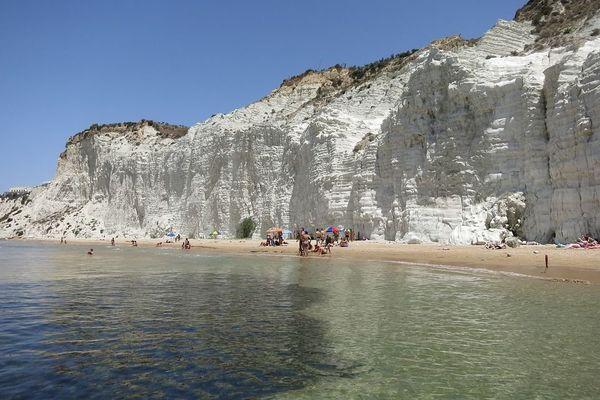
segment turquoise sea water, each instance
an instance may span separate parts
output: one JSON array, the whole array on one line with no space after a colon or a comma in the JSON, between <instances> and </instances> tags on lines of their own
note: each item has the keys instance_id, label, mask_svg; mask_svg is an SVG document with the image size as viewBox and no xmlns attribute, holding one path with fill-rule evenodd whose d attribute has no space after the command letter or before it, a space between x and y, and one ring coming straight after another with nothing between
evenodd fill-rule
<instances>
[{"instance_id":1,"label":"turquoise sea water","mask_svg":"<svg viewBox=\"0 0 600 400\"><path fill-rule=\"evenodd\" d=\"M549 282L530 279L370 262L249 255L241 256L163 249L95 246L95 256L85 256L87 246L34 243L0 242L0 398L69 398L277 398L502 399L600 399L600 287Z\"/></svg>"}]
</instances>

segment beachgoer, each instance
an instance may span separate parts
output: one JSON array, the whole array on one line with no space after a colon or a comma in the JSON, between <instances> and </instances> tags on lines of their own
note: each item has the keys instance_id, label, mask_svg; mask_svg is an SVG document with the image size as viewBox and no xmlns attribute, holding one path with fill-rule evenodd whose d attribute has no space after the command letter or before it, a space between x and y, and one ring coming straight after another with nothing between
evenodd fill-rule
<instances>
[{"instance_id":1,"label":"beachgoer","mask_svg":"<svg viewBox=\"0 0 600 400\"><path fill-rule=\"evenodd\" d=\"M321 230L321 228L318 228L315 233L316 240L316 244L318 245L321 244L322 240L323 234Z\"/></svg>"},{"instance_id":2,"label":"beachgoer","mask_svg":"<svg viewBox=\"0 0 600 400\"><path fill-rule=\"evenodd\" d=\"M60 244L63 244L63 237L61 237L60 240Z\"/></svg>"},{"instance_id":3,"label":"beachgoer","mask_svg":"<svg viewBox=\"0 0 600 400\"><path fill-rule=\"evenodd\" d=\"M311 237L305 231L301 236L301 255L306 256L308 255L308 253L310 246Z\"/></svg>"},{"instance_id":4,"label":"beachgoer","mask_svg":"<svg viewBox=\"0 0 600 400\"><path fill-rule=\"evenodd\" d=\"M305 233L305 235L303 239L303 243L304 251L305 255L308 255L308 251L312 248L311 240L311 236L307 233Z\"/></svg>"},{"instance_id":5,"label":"beachgoer","mask_svg":"<svg viewBox=\"0 0 600 400\"><path fill-rule=\"evenodd\" d=\"M94 254L94 250L92 249L91 249L86 253L89 255L93 255Z\"/></svg>"},{"instance_id":6,"label":"beachgoer","mask_svg":"<svg viewBox=\"0 0 600 400\"><path fill-rule=\"evenodd\" d=\"M191 249L191 245L187 237L184 242L184 249L188 250Z\"/></svg>"},{"instance_id":7,"label":"beachgoer","mask_svg":"<svg viewBox=\"0 0 600 400\"><path fill-rule=\"evenodd\" d=\"M327 235L325 242L324 251L330 254L331 254L331 248L333 244L333 237L332 237L329 235Z\"/></svg>"},{"instance_id":8,"label":"beachgoer","mask_svg":"<svg viewBox=\"0 0 600 400\"><path fill-rule=\"evenodd\" d=\"M114 237L112 238L111 239L111 246L115 246L115 241Z\"/></svg>"}]
</instances>

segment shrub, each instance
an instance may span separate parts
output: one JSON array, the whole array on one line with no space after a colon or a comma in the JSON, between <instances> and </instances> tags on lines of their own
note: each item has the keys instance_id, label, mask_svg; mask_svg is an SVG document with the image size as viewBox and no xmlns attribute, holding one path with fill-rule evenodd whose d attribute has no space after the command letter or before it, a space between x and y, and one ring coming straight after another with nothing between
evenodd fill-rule
<instances>
[{"instance_id":1,"label":"shrub","mask_svg":"<svg viewBox=\"0 0 600 400\"><path fill-rule=\"evenodd\" d=\"M256 223L249 216L241 221L236 233L237 238L250 238L252 235L256 227Z\"/></svg>"}]
</instances>

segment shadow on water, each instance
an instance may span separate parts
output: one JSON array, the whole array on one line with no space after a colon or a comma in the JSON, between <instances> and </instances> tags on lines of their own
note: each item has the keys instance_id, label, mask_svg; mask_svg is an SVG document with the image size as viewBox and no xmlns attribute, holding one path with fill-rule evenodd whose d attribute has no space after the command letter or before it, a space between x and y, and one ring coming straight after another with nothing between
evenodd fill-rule
<instances>
[{"instance_id":1,"label":"shadow on water","mask_svg":"<svg viewBox=\"0 0 600 400\"><path fill-rule=\"evenodd\" d=\"M181 270L101 276L82 276L38 282L0 283L0 397L54 398L79 397L107 398L139 396L145 398L249 398L298 389L322 375L352 376L353 366L328 353L322 323L301 312L308 306L322 301L324 294L320 289L308 288L260 275Z\"/></svg>"},{"instance_id":2,"label":"shadow on water","mask_svg":"<svg viewBox=\"0 0 600 400\"><path fill-rule=\"evenodd\" d=\"M472 273L350 260L229 256L176 250L97 246L94 257L86 256L87 247L0 243L0 398L258 398L352 398L569 399L598 398L600 369L600 293L596 288Z\"/></svg>"}]
</instances>

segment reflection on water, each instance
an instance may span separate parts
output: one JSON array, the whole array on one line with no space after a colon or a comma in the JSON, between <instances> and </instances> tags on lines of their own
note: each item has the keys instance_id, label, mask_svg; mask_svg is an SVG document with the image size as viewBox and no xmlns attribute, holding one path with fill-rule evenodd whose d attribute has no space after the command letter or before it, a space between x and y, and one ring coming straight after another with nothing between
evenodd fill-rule
<instances>
[{"instance_id":1,"label":"reflection on water","mask_svg":"<svg viewBox=\"0 0 600 400\"><path fill-rule=\"evenodd\" d=\"M98 398L153 397L240 398L266 397L289 398L599 398L600 342L600 292L596 286L580 286L371 263L272 257L244 257L189 253L169 249L95 248L96 255L87 258L83 247L0 242L0 398L20 397L37 398L93 397Z\"/></svg>"}]
</instances>

